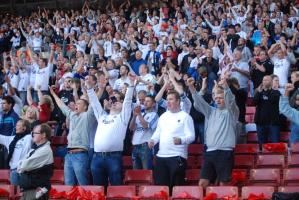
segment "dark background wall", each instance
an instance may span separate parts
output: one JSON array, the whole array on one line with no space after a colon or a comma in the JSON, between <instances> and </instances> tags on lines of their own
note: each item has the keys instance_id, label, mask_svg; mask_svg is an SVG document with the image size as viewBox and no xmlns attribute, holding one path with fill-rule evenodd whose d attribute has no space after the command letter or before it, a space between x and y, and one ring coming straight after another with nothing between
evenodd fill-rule
<instances>
[{"instance_id":1,"label":"dark background wall","mask_svg":"<svg viewBox=\"0 0 299 200\"><path fill-rule=\"evenodd\" d=\"M37 11L37 7L40 6L38 7L45 8L43 7L54 9L52 8L64 9L62 8L73 9L79 9L83 6L84 0L0 0L0 11L3 12L10 12L18 14L26 15L30 13L32 10ZM103 8L112 0L91 0L92 4L93 5L99 8ZM119 5L125 0L113 0L114 6ZM132 5L142 1L142 2L151 1L149 0L131 0Z\"/></svg>"}]
</instances>

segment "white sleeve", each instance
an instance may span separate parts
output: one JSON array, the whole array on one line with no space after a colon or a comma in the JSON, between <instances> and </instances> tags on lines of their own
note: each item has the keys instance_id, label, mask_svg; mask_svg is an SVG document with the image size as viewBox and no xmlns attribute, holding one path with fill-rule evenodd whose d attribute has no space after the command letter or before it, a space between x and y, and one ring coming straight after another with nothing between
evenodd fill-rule
<instances>
[{"instance_id":1,"label":"white sleeve","mask_svg":"<svg viewBox=\"0 0 299 200\"><path fill-rule=\"evenodd\" d=\"M121 113L121 117L122 121L126 124L128 124L129 121L131 116L132 108L132 101L134 89L134 87L130 86L129 86L126 92L125 98L123 104Z\"/></svg>"},{"instance_id":2,"label":"white sleeve","mask_svg":"<svg viewBox=\"0 0 299 200\"><path fill-rule=\"evenodd\" d=\"M186 119L184 123L184 135L186 136L179 138L181 139L181 143L184 144L188 144L192 143L195 139L195 132L193 120L191 117L191 116L188 115L186 118Z\"/></svg>"},{"instance_id":3,"label":"white sleeve","mask_svg":"<svg viewBox=\"0 0 299 200\"><path fill-rule=\"evenodd\" d=\"M105 113L105 112L96 95L94 89L90 89L88 90L87 91L88 97L92 108L95 116L98 122L99 117Z\"/></svg>"},{"instance_id":4,"label":"white sleeve","mask_svg":"<svg viewBox=\"0 0 299 200\"><path fill-rule=\"evenodd\" d=\"M5 136L0 134L0 144L4 145L8 150L9 148L9 146L12 141L13 140L15 136Z\"/></svg>"}]
</instances>

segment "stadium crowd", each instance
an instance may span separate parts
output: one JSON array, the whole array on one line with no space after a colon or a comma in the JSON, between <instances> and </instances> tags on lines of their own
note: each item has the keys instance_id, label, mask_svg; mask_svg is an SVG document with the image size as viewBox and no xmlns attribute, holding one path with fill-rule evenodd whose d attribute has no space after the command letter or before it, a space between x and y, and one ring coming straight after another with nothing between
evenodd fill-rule
<instances>
[{"instance_id":1,"label":"stadium crowd","mask_svg":"<svg viewBox=\"0 0 299 200\"><path fill-rule=\"evenodd\" d=\"M67 137L67 146L64 161L65 185L122 185L122 155L131 152L134 169L153 169L156 185L184 185L188 144L200 143L205 145L204 161L199 184L204 187L216 181L222 186L230 182L235 144L246 143L245 114L247 104L250 98L256 107L254 121L260 145L270 142L276 143L287 119L291 121L290 144L299 143L299 71L298 67L299 47L299 3L285 0L242 1L204 0L191 1L187 0L155 1L134 5L128 0L119 5L110 1L105 8L93 9L86 0L81 10L56 10L39 8L26 17L2 13L0 21L0 99L1 103L0 134L2 168L9 164L12 184L21 186L28 195L44 196L50 188L49 178L53 172L53 158L50 147L51 135L48 125L56 121L54 135Z\"/></svg>"}]
</instances>

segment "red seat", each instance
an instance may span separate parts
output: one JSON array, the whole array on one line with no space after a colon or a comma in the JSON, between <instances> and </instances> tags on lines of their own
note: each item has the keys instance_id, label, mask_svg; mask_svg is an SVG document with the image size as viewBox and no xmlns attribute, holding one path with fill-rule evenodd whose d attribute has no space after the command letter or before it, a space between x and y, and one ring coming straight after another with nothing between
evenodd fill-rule
<instances>
[{"instance_id":1,"label":"red seat","mask_svg":"<svg viewBox=\"0 0 299 200\"><path fill-rule=\"evenodd\" d=\"M283 176L284 185L294 185L299 186L299 168L291 168L289 169L284 169Z\"/></svg>"},{"instance_id":2,"label":"red seat","mask_svg":"<svg viewBox=\"0 0 299 200\"><path fill-rule=\"evenodd\" d=\"M294 143L296 144L292 144L291 147L291 153L294 154L299 154L299 143Z\"/></svg>"},{"instance_id":3,"label":"red seat","mask_svg":"<svg viewBox=\"0 0 299 200\"><path fill-rule=\"evenodd\" d=\"M284 132L280 132L280 140L281 142L285 142L288 143L289 142L290 132L286 131L282 131Z\"/></svg>"},{"instance_id":4,"label":"red seat","mask_svg":"<svg viewBox=\"0 0 299 200\"><path fill-rule=\"evenodd\" d=\"M249 106L254 106L253 99L253 97L248 97L246 101L246 105Z\"/></svg>"},{"instance_id":5,"label":"red seat","mask_svg":"<svg viewBox=\"0 0 299 200\"><path fill-rule=\"evenodd\" d=\"M247 135L247 142L250 143L258 143L258 137L256 132L248 132Z\"/></svg>"},{"instance_id":6,"label":"red seat","mask_svg":"<svg viewBox=\"0 0 299 200\"><path fill-rule=\"evenodd\" d=\"M54 168L57 169L63 169L64 167L64 165L63 158L59 157L54 157Z\"/></svg>"},{"instance_id":7,"label":"red seat","mask_svg":"<svg viewBox=\"0 0 299 200\"><path fill-rule=\"evenodd\" d=\"M207 196L211 193L216 193L218 199L222 198L226 196L233 196L238 197L238 187L234 186L213 186L211 187L207 187L206 190L206 196Z\"/></svg>"},{"instance_id":8,"label":"red seat","mask_svg":"<svg viewBox=\"0 0 299 200\"><path fill-rule=\"evenodd\" d=\"M184 199L199 199L199 200L203 199L203 188L198 186L174 186L172 192L172 199L177 199L175 200Z\"/></svg>"},{"instance_id":9,"label":"red seat","mask_svg":"<svg viewBox=\"0 0 299 200\"><path fill-rule=\"evenodd\" d=\"M0 183L5 184L10 184L10 170L2 169L0 171Z\"/></svg>"},{"instance_id":10,"label":"red seat","mask_svg":"<svg viewBox=\"0 0 299 200\"><path fill-rule=\"evenodd\" d=\"M235 154L257 154L259 151L259 145L257 144L237 144L234 150Z\"/></svg>"},{"instance_id":11,"label":"red seat","mask_svg":"<svg viewBox=\"0 0 299 200\"><path fill-rule=\"evenodd\" d=\"M288 165L287 163L288 168L297 167L299 167L299 154L293 154L289 156L288 157Z\"/></svg>"},{"instance_id":12,"label":"red seat","mask_svg":"<svg viewBox=\"0 0 299 200\"><path fill-rule=\"evenodd\" d=\"M247 106L246 109L246 114L249 114L254 115L256 111L256 107L252 106Z\"/></svg>"},{"instance_id":13,"label":"red seat","mask_svg":"<svg viewBox=\"0 0 299 200\"><path fill-rule=\"evenodd\" d=\"M0 184L0 189L3 190L3 194L0 195L0 199L5 199L3 198L8 199L13 199L11 198L15 197L14 190L14 186L12 185Z\"/></svg>"},{"instance_id":14,"label":"red seat","mask_svg":"<svg viewBox=\"0 0 299 200\"><path fill-rule=\"evenodd\" d=\"M186 172L186 181L187 185L192 185L196 184L197 185L199 181L200 177L200 169L187 169Z\"/></svg>"},{"instance_id":15,"label":"red seat","mask_svg":"<svg viewBox=\"0 0 299 200\"><path fill-rule=\"evenodd\" d=\"M67 145L67 137L65 136L52 136L51 140L51 144L55 146L63 146Z\"/></svg>"},{"instance_id":16,"label":"red seat","mask_svg":"<svg viewBox=\"0 0 299 200\"><path fill-rule=\"evenodd\" d=\"M254 116L255 115L247 114L245 116L245 122L248 123L254 123Z\"/></svg>"},{"instance_id":17,"label":"red seat","mask_svg":"<svg viewBox=\"0 0 299 200\"><path fill-rule=\"evenodd\" d=\"M64 183L64 170L54 170L53 176L51 177L50 182L53 184L59 185L63 185Z\"/></svg>"},{"instance_id":18,"label":"red seat","mask_svg":"<svg viewBox=\"0 0 299 200\"><path fill-rule=\"evenodd\" d=\"M263 194L266 199L271 199L274 192L274 187L268 186L244 186L246 187L242 187L242 194L241 199L249 199L247 198L251 195L249 194L259 195Z\"/></svg>"},{"instance_id":19,"label":"red seat","mask_svg":"<svg viewBox=\"0 0 299 200\"><path fill-rule=\"evenodd\" d=\"M139 191L139 195L140 199L151 199L155 200L158 199L162 199L169 198L169 190L168 186L140 186Z\"/></svg>"},{"instance_id":20,"label":"red seat","mask_svg":"<svg viewBox=\"0 0 299 200\"><path fill-rule=\"evenodd\" d=\"M135 186L108 186L107 191L106 199L130 199L136 196L136 190Z\"/></svg>"},{"instance_id":21,"label":"red seat","mask_svg":"<svg viewBox=\"0 0 299 200\"><path fill-rule=\"evenodd\" d=\"M122 157L123 165L123 169L132 169L133 164L132 161L132 157L130 156L124 156Z\"/></svg>"},{"instance_id":22,"label":"red seat","mask_svg":"<svg viewBox=\"0 0 299 200\"><path fill-rule=\"evenodd\" d=\"M282 154L286 155L288 152L287 144L285 143L267 143L262 145L262 153L265 154ZM274 145L277 146L275 145L279 146L279 149L276 149L273 147Z\"/></svg>"},{"instance_id":23,"label":"red seat","mask_svg":"<svg viewBox=\"0 0 299 200\"><path fill-rule=\"evenodd\" d=\"M152 170L126 170L125 174L124 183L124 184L129 185L148 185L153 184L153 174Z\"/></svg>"},{"instance_id":24,"label":"red seat","mask_svg":"<svg viewBox=\"0 0 299 200\"><path fill-rule=\"evenodd\" d=\"M288 193L299 192L299 186L282 186L278 188L278 192L283 192Z\"/></svg>"},{"instance_id":25,"label":"red seat","mask_svg":"<svg viewBox=\"0 0 299 200\"><path fill-rule=\"evenodd\" d=\"M73 186L61 185L53 185L50 187L58 192L68 192L72 190ZM57 198L51 198L51 196L49 196L49 200L57 200Z\"/></svg>"},{"instance_id":26,"label":"red seat","mask_svg":"<svg viewBox=\"0 0 299 200\"><path fill-rule=\"evenodd\" d=\"M104 196L104 186L89 185L88 186L84 185L86 186L79 186L82 188L87 191L91 191L97 193L102 193Z\"/></svg>"},{"instance_id":27,"label":"red seat","mask_svg":"<svg viewBox=\"0 0 299 200\"><path fill-rule=\"evenodd\" d=\"M202 157L200 156L188 156L187 162L187 166L188 168L193 169L201 168L202 161Z\"/></svg>"},{"instance_id":28,"label":"red seat","mask_svg":"<svg viewBox=\"0 0 299 200\"><path fill-rule=\"evenodd\" d=\"M250 176L249 181L250 185L261 185L278 186L280 183L280 170L278 169L268 169L264 168L266 169L251 169L250 172Z\"/></svg>"},{"instance_id":29,"label":"red seat","mask_svg":"<svg viewBox=\"0 0 299 200\"><path fill-rule=\"evenodd\" d=\"M256 167L259 168L283 168L285 166L285 162L284 155L259 155L257 156L257 160Z\"/></svg>"},{"instance_id":30,"label":"red seat","mask_svg":"<svg viewBox=\"0 0 299 200\"><path fill-rule=\"evenodd\" d=\"M195 156L203 154L204 148L205 147L201 144L190 144L188 147L188 155L195 155Z\"/></svg>"},{"instance_id":31,"label":"red seat","mask_svg":"<svg viewBox=\"0 0 299 200\"><path fill-rule=\"evenodd\" d=\"M244 169L253 168L254 166L254 156L252 155L236 155L235 154L234 161L235 168L239 168Z\"/></svg>"}]
</instances>

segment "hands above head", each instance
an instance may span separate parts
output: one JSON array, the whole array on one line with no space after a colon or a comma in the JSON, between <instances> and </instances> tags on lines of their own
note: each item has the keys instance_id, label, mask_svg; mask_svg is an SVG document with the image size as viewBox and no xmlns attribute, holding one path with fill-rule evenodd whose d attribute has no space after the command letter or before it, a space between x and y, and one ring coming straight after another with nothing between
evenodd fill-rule
<instances>
[{"instance_id":1,"label":"hands above head","mask_svg":"<svg viewBox=\"0 0 299 200\"><path fill-rule=\"evenodd\" d=\"M294 85L290 83L289 83L285 85L285 94L284 95L288 97L291 91L294 90Z\"/></svg>"},{"instance_id":2,"label":"hands above head","mask_svg":"<svg viewBox=\"0 0 299 200\"><path fill-rule=\"evenodd\" d=\"M129 72L128 76L131 83L130 87L131 86L136 86L137 82L138 82L137 77L136 75L130 72Z\"/></svg>"}]
</instances>

